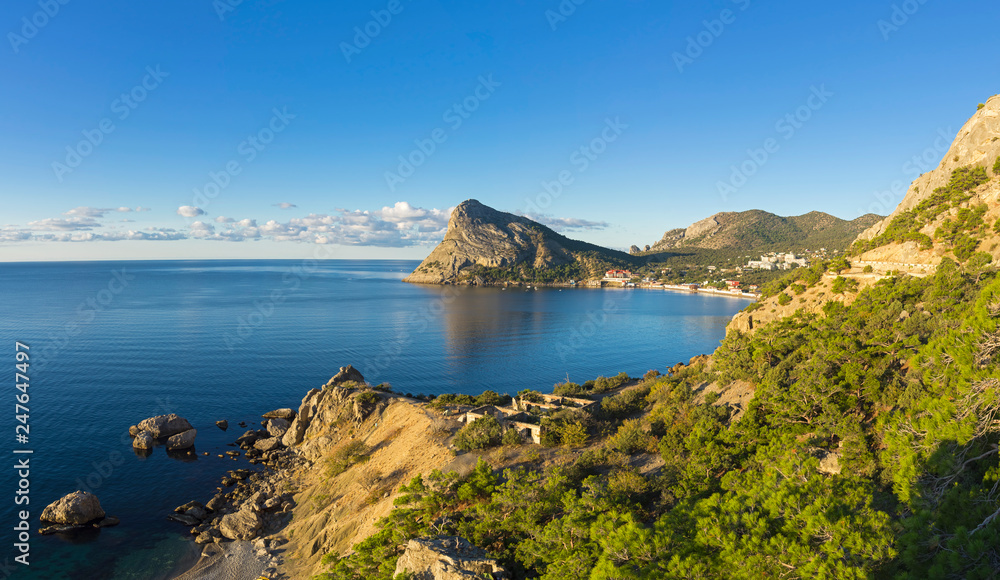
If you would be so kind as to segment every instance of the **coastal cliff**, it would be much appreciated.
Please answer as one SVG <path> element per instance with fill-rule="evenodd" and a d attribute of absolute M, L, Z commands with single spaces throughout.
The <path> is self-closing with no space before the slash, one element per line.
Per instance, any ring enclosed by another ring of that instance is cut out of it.
<path fill-rule="evenodd" d="M 543 225 L 524 217 L 495 210 L 475 200 L 467 200 L 456 207 L 451 216 L 445 238 L 404 282 L 425 284 L 496 283 L 507 281 L 554 281 L 598 277 L 604 267 L 631 264 L 632 260 L 627 254 L 568 238 Z"/>

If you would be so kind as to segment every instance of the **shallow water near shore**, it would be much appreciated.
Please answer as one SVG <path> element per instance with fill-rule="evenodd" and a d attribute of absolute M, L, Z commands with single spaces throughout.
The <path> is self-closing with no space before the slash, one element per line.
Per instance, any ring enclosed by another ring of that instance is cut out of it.
<path fill-rule="evenodd" d="M 741 299 L 636 289 L 512 289 L 415 286 L 399 281 L 419 264 L 415 261 L 170 261 L 0 264 L 0 334 L 12 369 L 15 340 L 30 345 L 30 440 L 26 446 L 13 442 L 13 417 L 7 418 L 12 448 L 30 448 L 31 567 L 16 566 L 13 578 L 148 579 L 167 577 L 191 561 L 193 547 L 183 526 L 165 520 L 174 507 L 193 499 L 209 500 L 224 471 L 248 464 L 218 457 L 241 432 L 239 420 L 257 428 L 261 413 L 279 407 L 297 407 L 305 392 L 326 382 L 342 365 L 353 364 L 372 383 L 390 382 L 399 393 L 479 393 L 487 389 L 513 394 L 528 387 L 545 391 L 568 377 L 577 382 L 624 371 L 634 377 L 715 350 L 728 322 L 748 302 Z M 121 519 L 121 526 L 73 537 L 37 535 L 38 516 L 45 505 L 78 488 L 97 493 L 106 512 Z M 146 417 L 173 412 L 188 418 L 198 431 L 195 458 L 170 458 L 161 447 L 144 459 L 132 453 L 126 429 Z M 18 509 L 11 500 L 3 508 L 4 525 L 16 525 Z M 19 483 L 10 469 L 4 479 L 10 491 Z M 228 433 L 214 426 L 219 419 L 229 420 Z"/>

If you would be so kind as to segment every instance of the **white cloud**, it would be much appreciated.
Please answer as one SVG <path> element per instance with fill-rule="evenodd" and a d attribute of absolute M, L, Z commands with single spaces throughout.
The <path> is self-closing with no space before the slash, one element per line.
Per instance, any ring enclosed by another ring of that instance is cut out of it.
<path fill-rule="evenodd" d="M 286 209 L 297 208 L 298 206 L 294 204 L 287 202 L 281 202 L 283 203 L 278 203 L 273 205 L 282 209 Z"/>
<path fill-rule="evenodd" d="M 133 211 L 132 208 L 122 206 L 122 207 L 117 208 L 116 212 L 124 213 L 128 213 Z"/>
<path fill-rule="evenodd" d="M 186 217 L 192 218 L 198 216 L 206 214 L 202 209 L 194 206 L 180 206 L 176 213 L 181 216 Z"/>
<path fill-rule="evenodd" d="M 92 229 L 101 227 L 101 224 L 91 217 L 72 217 L 67 219 L 55 218 L 49 218 L 42 220 L 34 221 L 27 224 L 28 230 L 47 231 L 87 231 Z"/>
<path fill-rule="evenodd" d="M 609 228 L 610 224 L 602 221 L 598 222 L 575 218 L 559 218 L 548 215 L 528 214 L 520 214 L 527 218 L 547 226 L 560 233 L 569 230 L 599 230 Z"/>
<path fill-rule="evenodd" d="M 137 212 L 145 212 L 152 211 L 150 210 L 152 209 L 140 206 L 138 207 L 136 207 L 135 210 Z"/>
<path fill-rule="evenodd" d="M 104 208 L 97 208 L 85 206 L 80 206 L 63 213 L 63 215 L 74 216 L 88 218 L 103 218 L 104 214 L 115 211 L 114 209 Z"/>
<path fill-rule="evenodd" d="M 218 216 L 213 220 L 217 223 L 232 223 L 235 221 L 233 218 L 222 216 Z"/>

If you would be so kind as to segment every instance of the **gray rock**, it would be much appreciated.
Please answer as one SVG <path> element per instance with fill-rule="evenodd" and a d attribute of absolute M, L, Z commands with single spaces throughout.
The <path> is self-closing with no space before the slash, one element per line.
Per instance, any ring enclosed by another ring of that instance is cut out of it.
<path fill-rule="evenodd" d="M 257 440 L 259 436 L 257 432 L 253 430 L 249 430 L 236 439 L 235 443 L 241 447 L 253 445 Z"/>
<path fill-rule="evenodd" d="M 355 382 L 361 384 L 365 384 L 365 379 L 361 373 L 351 365 L 347 365 L 346 367 L 341 367 L 338 373 L 328 381 L 327 386 L 333 386 L 348 382 Z"/>
<path fill-rule="evenodd" d="M 174 435 L 168 438 L 166 446 L 168 450 L 181 450 L 191 448 L 194 444 L 197 433 L 197 429 L 190 429 Z"/>
<path fill-rule="evenodd" d="M 169 437 L 193 428 L 187 420 L 175 414 L 169 414 L 149 418 L 141 422 L 137 426 L 139 430 L 150 432 L 154 438 L 158 438 Z"/>
<path fill-rule="evenodd" d="M 184 514 L 171 513 L 167 517 L 169 520 L 181 523 L 187 526 L 195 526 L 201 523 L 201 520 L 190 515 Z"/>
<path fill-rule="evenodd" d="M 99 519 L 103 519 L 106 515 L 97 497 L 89 492 L 77 491 L 67 495 L 46 507 L 40 517 L 40 521 L 61 524 L 80 525 Z"/>
<path fill-rule="evenodd" d="M 251 540 L 256 537 L 262 526 L 261 520 L 257 513 L 252 510 L 249 506 L 245 506 L 237 512 L 224 515 L 219 522 L 219 530 L 224 537 L 233 540 Z"/>
<path fill-rule="evenodd" d="M 207 514 L 205 508 L 199 507 L 193 507 L 186 511 L 185 515 L 193 517 L 201 521 L 206 520 Z"/>
<path fill-rule="evenodd" d="M 268 421 L 267 430 L 272 437 L 283 437 L 290 427 L 290 423 L 288 420 L 281 418 L 273 418 Z"/>
<path fill-rule="evenodd" d="M 266 419 L 283 419 L 290 422 L 296 417 L 296 412 L 289 408 L 284 408 L 280 409 L 277 409 L 264 414 L 262 417 Z"/>
<path fill-rule="evenodd" d="M 395 575 L 409 572 L 414 580 L 469 580 L 487 578 L 498 580 L 510 577 L 507 571 L 496 563 L 495 559 L 488 558 L 485 551 L 470 544 L 465 538 L 438 536 L 440 537 L 415 539 L 409 541 L 403 554 L 398 560 Z"/>
<path fill-rule="evenodd" d="M 254 448 L 260 451 L 264 452 L 271 451 L 278 448 L 282 447 L 281 439 L 277 437 L 271 437 L 271 438 L 260 440 L 254 443 Z"/>
<path fill-rule="evenodd" d="M 132 442 L 133 447 L 137 449 L 152 449 L 154 445 L 154 440 L 153 435 L 146 431 L 142 431 L 136 435 Z"/>
<path fill-rule="evenodd" d="M 285 446 L 291 447 L 302 442 L 307 429 L 316 411 L 319 397 L 323 391 L 319 389 L 311 389 L 304 398 L 299 408 L 298 413 L 283 437 L 282 442 Z"/>
<path fill-rule="evenodd" d="M 221 430 L 226 431 L 228 428 L 228 421 L 226 420 L 219 420 L 221 421 L 216 421 L 216 424 Z"/>
<path fill-rule="evenodd" d="M 116 526 L 120 524 L 120 519 L 116 517 L 112 516 L 107 516 L 95 525 L 100 528 L 108 527 L 112 527 Z"/>

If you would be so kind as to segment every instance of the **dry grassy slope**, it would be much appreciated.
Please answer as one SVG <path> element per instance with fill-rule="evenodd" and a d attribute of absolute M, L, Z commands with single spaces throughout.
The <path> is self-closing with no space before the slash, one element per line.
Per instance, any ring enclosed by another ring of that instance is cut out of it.
<path fill-rule="evenodd" d="M 418 404 L 403 398 L 390 397 L 387 407 L 374 413 L 358 426 L 348 422 L 329 424 L 313 433 L 313 437 L 330 437 L 332 442 L 323 449 L 322 456 L 314 465 L 295 474 L 288 483 L 298 490 L 293 520 L 283 533 L 289 539 L 286 573 L 293 578 L 308 578 L 321 572 L 320 559 L 329 552 L 345 554 L 356 544 L 376 531 L 374 523 L 392 510 L 392 500 L 400 484 L 407 483 L 414 477 L 448 465 L 454 458 L 444 443 L 441 420 Z M 329 461 L 339 449 L 353 440 L 360 440 L 374 450 L 366 462 L 356 465 L 336 477 L 329 477 L 327 473 Z"/>
<path fill-rule="evenodd" d="M 831 287 L 836 275 L 826 274 L 815 286 L 808 288 L 802 295 L 796 295 L 788 289 L 785 293 L 792 297 L 792 301 L 785 305 L 779 304 L 777 295 L 760 301 L 762 307 L 749 313 L 743 310 L 735 316 L 727 327 L 727 333 L 735 331 L 750 333 L 771 322 L 790 316 L 801 309 L 805 312 L 821 314 L 823 305 L 831 301 L 838 301 L 848 305 L 856 299 L 857 292 L 833 293 Z M 854 268 L 849 271 L 842 273 L 843 277 L 858 280 L 858 291 L 873 285 L 885 275 L 878 273 L 863 273 L 861 268 Z"/>

